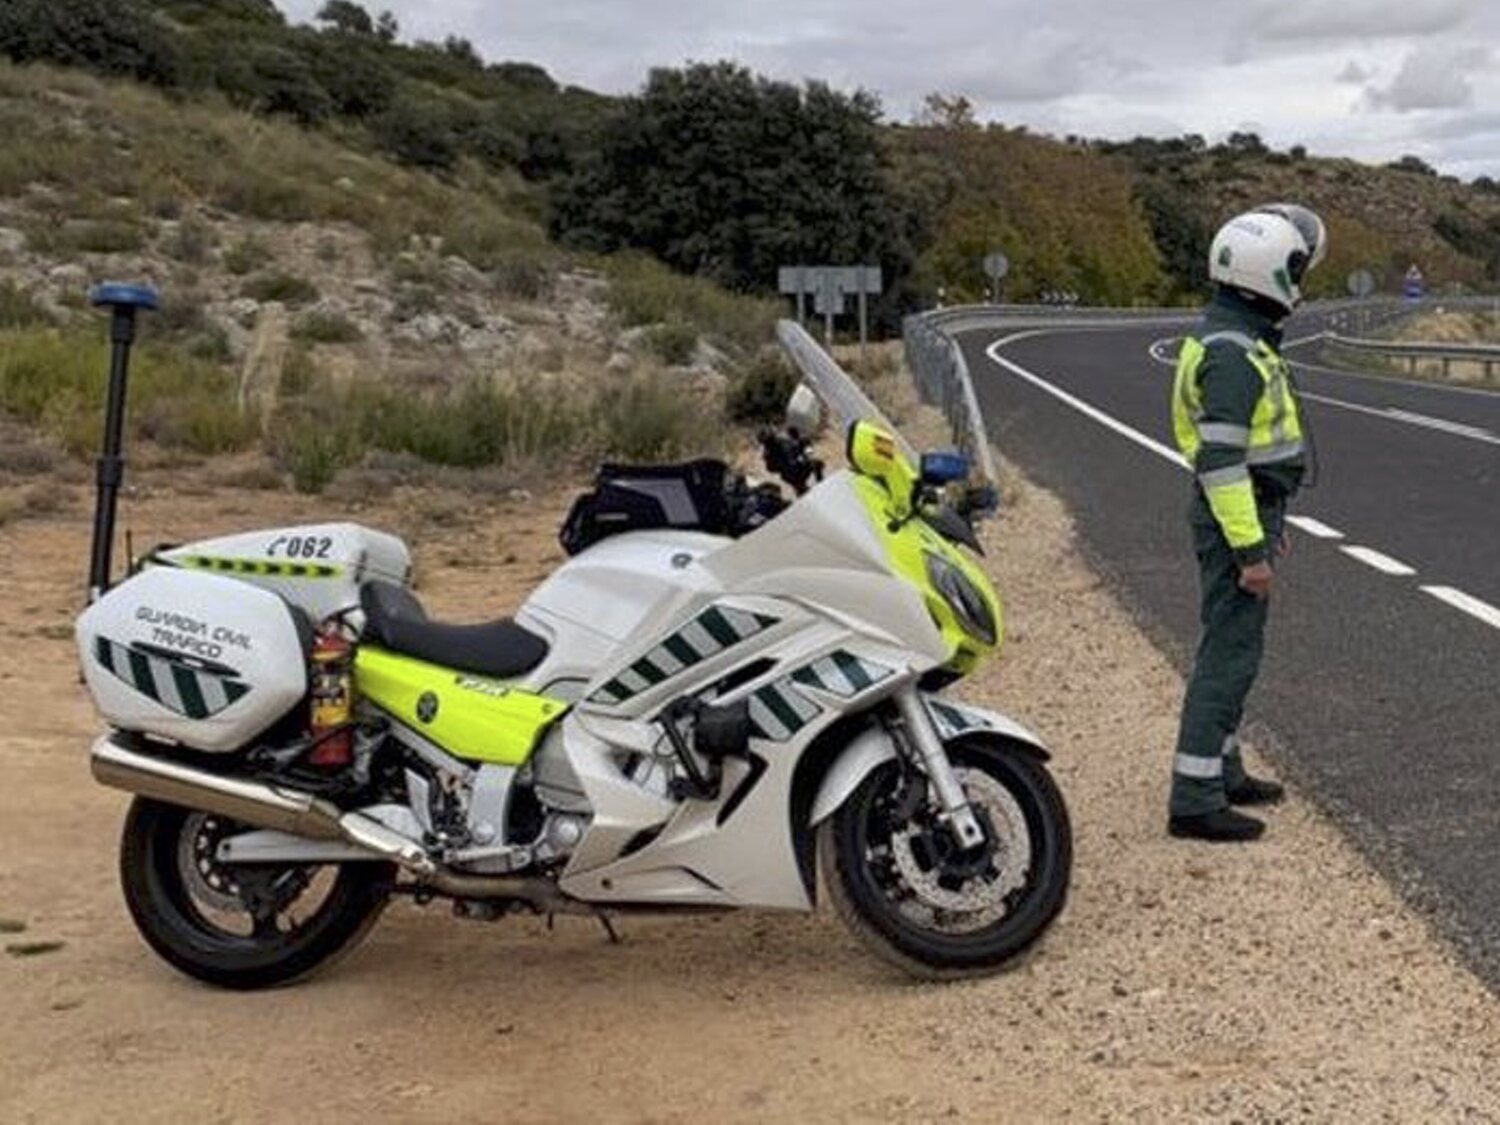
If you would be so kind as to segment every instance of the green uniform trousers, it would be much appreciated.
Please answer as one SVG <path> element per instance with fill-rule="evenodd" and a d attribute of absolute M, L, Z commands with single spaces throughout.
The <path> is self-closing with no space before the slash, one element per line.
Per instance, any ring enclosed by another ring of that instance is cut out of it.
<path fill-rule="evenodd" d="M 1238 586 L 1238 569 L 1231 549 L 1200 490 L 1196 495 L 1188 516 L 1200 572 L 1202 632 L 1184 702 L 1174 764 L 1169 815 L 1182 816 L 1202 814 L 1227 807 L 1226 790 L 1238 786 L 1245 774 L 1236 738 L 1247 698 L 1259 670 L 1269 603 L 1245 592 Z M 1273 560 L 1283 529 L 1285 500 L 1257 497 L 1257 508 Z"/>

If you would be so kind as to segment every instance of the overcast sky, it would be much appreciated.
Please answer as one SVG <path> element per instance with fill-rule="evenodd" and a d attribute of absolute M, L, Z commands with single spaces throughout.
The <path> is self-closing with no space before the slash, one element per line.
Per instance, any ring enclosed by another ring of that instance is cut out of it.
<path fill-rule="evenodd" d="M 1118 136 L 1199 132 L 1213 139 L 1238 128 L 1257 131 L 1280 149 L 1300 142 L 1316 153 L 1385 161 L 1410 152 L 1464 178 L 1500 170 L 1500 3 L 1490 0 L 925 0 L 893 5 L 874 0 L 369 0 L 371 11 L 389 6 L 400 20 L 403 39 L 467 36 L 488 60 L 519 59 L 543 64 L 558 80 L 612 93 L 636 89 L 651 66 L 730 57 L 779 78 L 819 77 L 844 88 L 863 87 L 878 93 L 891 119 L 909 120 L 928 91 L 966 94 L 983 117 L 1063 135 Z M 293 19 L 309 19 L 322 0 L 279 0 Z"/>

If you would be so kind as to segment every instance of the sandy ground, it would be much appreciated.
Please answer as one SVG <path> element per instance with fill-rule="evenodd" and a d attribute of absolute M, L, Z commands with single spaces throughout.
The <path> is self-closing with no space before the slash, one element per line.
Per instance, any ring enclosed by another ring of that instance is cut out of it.
<path fill-rule="evenodd" d="M 993 532 L 990 560 L 1008 598 L 1010 643 L 1003 659 L 967 685 L 967 696 L 1015 711 L 1050 740 L 1078 833 L 1076 879 L 1068 911 L 1023 966 L 990 980 L 945 986 L 912 985 L 858 950 L 829 913 L 622 921 L 618 947 L 585 919 L 486 925 L 397 904 L 359 952 L 308 984 L 256 996 L 218 993 L 170 972 L 136 938 L 115 887 L 115 843 L 126 799 L 89 782 L 84 751 L 97 725 L 77 680 L 69 630 L 82 582 L 88 515 L 81 490 L 62 511 L 0 528 L 0 918 L 9 955 L 0 955 L 0 1121 L 398 1121 L 997 1120 L 1500 1121 L 1500 1009 L 1342 839 L 1300 799 L 1277 811 L 1268 841 L 1236 851 L 1168 840 L 1163 832 L 1166 775 L 1180 681 L 1074 553 L 1068 519 L 1052 498 L 1021 483 Z M 552 536 L 567 496 L 562 490 L 531 500 L 410 493 L 351 514 L 409 534 L 419 557 L 425 597 L 437 608 L 475 616 L 512 605 L 559 560 Z M 137 544 L 331 514 L 327 501 L 201 485 L 191 494 L 147 489 L 129 506 Z M 22 943 L 62 943 L 28 956 Z"/>

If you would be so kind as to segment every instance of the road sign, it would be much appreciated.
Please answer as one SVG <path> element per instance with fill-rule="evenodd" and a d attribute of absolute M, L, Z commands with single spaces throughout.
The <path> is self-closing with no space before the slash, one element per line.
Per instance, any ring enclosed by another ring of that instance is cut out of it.
<path fill-rule="evenodd" d="M 1003 280 L 1008 274 L 1010 266 L 1008 257 L 1002 252 L 995 251 L 985 255 L 983 262 L 983 269 L 987 277 L 994 281 Z"/>
<path fill-rule="evenodd" d="M 1370 296 L 1375 290 L 1377 282 L 1372 272 L 1367 269 L 1358 269 L 1349 274 L 1347 280 L 1347 288 L 1352 297 L 1363 298 Z"/>
<path fill-rule="evenodd" d="M 805 297 L 810 294 L 814 299 L 815 312 L 825 319 L 825 338 L 831 345 L 833 317 L 844 314 L 847 296 L 854 295 L 859 297 L 860 342 L 863 347 L 868 335 L 867 296 L 880 294 L 883 290 L 883 272 L 879 265 L 839 266 L 794 266 L 781 266 L 778 270 L 778 290 L 783 294 L 797 297 L 799 324 L 804 320 Z"/>
<path fill-rule="evenodd" d="M 1424 292 L 1424 275 L 1417 265 L 1413 264 L 1406 273 L 1403 285 L 1403 296 L 1408 299 L 1420 299 Z"/>

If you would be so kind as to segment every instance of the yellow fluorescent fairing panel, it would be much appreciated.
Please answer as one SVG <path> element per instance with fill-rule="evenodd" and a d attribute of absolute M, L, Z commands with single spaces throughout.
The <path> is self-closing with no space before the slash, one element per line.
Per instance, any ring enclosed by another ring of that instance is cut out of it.
<path fill-rule="evenodd" d="M 852 425 L 848 443 L 849 461 L 859 474 L 855 486 L 885 547 L 894 570 L 919 590 L 950 651 L 949 667 L 967 675 L 986 656 L 999 650 L 1003 637 L 1003 615 L 1001 601 L 987 575 L 969 555 L 936 533 L 921 518 L 911 518 L 911 500 L 917 479 L 916 469 L 905 461 L 888 435 L 868 422 L 858 422 Z M 961 571 L 989 603 L 996 627 L 995 644 L 988 645 L 965 630 L 945 598 L 933 586 L 924 558 L 928 553 L 939 555 Z"/>
<path fill-rule="evenodd" d="M 567 711 L 567 703 L 508 686 L 502 682 L 460 672 L 363 644 L 357 651 L 355 662 L 357 695 L 375 704 L 452 755 L 466 760 L 517 766 L 526 762 L 544 730 Z"/>

